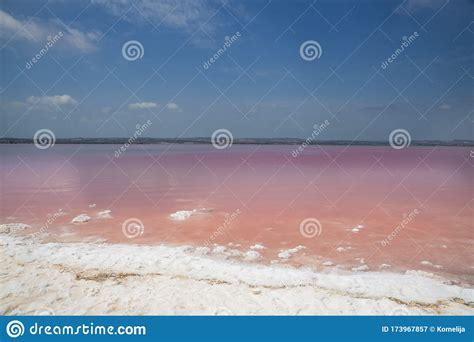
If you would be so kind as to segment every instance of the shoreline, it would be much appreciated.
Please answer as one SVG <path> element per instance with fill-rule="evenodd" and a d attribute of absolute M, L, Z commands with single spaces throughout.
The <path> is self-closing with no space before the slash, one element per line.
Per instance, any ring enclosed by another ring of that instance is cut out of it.
<path fill-rule="evenodd" d="M 195 254 L 190 246 L 173 247 L 165 246 L 114 244 L 98 242 L 83 242 L 71 243 L 45 242 L 39 238 L 21 237 L 12 232 L 0 234 L 0 260 L 4 266 L 0 277 L 3 285 L 0 291 L 0 309 L 3 315 L 36 315 L 41 314 L 70 315 L 472 315 L 474 311 L 474 289 L 453 284 L 449 280 L 421 271 L 408 271 L 403 274 L 384 272 L 337 272 L 321 273 L 309 268 L 228 261 Z"/>
<path fill-rule="evenodd" d="M 54 141 L 54 144 L 61 145 L 121 145 L 129 143 L 135 145 L 207 145 L 214 146 L 210 138 L 202 137 L 197 138 L 138 138 L 130 143 L 127 138 L 59 138 Z M 236 138 L 232 140 L 232 145 L 283 146 L 297 146 L 301 145 L 314 146 L 339 146 L 346 147 L 350 146 L 389 147 L 391 146 L 389 141 L 364 141 L 336 140 L 314 141 L 308 142 L 307 139 L 295 138 Z M 454 140 L 450 141 L 432 140 L 414 140 L 410 142 L 409 146 L 414 147 L 474 147 L 474 141 L 470 140 Z M 37 142 L 30 138 L 0 138 L 0 145 L 33 145 Z"/>

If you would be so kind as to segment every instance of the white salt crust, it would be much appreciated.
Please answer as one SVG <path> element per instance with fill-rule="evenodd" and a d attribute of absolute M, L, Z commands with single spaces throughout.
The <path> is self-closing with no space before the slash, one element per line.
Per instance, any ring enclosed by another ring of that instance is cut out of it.
<path fill-rule="evenodd" d="M 449 280 L 422 271 L 408 271 L 403 274 L 384 272 L 347 272 L 330 268 L 324 274 L 309 268 L 296 268 L 277 264 L 265 265 L 252 262 L 239 262 L 216 257 L 210 252 L 227 253 L 227 249 L 196 248 L 189 246 L 178 247 L 97 243 L 45 243 L 36 238 L 16 236 L 11 232 L 0 234 L 0 261 L 2 265 L 0 276 L 0 313 L 10 315 L 33 314 L 46 308 L 58 315 L 141 315 L 145 314 L 186 315 L 207 315 L 224 314 L 247 315 L 374 315 L 413 314 L 473 315 L 474 289 L 452 284 Z M 243 253 L 251 259 L 257 255 L 255 249 Z"/>

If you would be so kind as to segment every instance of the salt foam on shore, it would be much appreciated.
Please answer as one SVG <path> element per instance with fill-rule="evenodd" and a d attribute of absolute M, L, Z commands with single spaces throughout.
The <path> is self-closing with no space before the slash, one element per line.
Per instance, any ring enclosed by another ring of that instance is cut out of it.
<path fill-rule="evenodd" d="M 97 215 L 98 218 L 103 219 L 112 218 L 112 211 L 110 210 L 106 210 L 99 212 Z"/>
<path fill-rule="evenodd" d="M 80 214 L 72 219 L 71 223 L 85 223 L 91 220 L 91 217 L 85 214 Z"/>
<path fill-rule="evenodd" d="M 170 216 L 172 219 L 181 221 L 186 220 L 192 216 L 196 211 L 196 209 L 192 210 L 184 210 L 178 211 L 174 213 L 170 214 Z"/>
<path fill-rule="evenodd" d="M 285 314 L 370 314 L 455 314 L 474 315 L 474 289 L 453 285 L 445 279 L 422 272 L 409 271 L 404 274 L 372 272 L 319 273 L 309 268 L 296 268 L 287 266 L 229 261 L 211 257 L 207 252 L 200 255 L 197 248 L 189 246 L 178 247 L 95 243 L 46 243 L 34 238 L 19 237 L 11 233 L 0 234 L 0 260 L 2 267 L 0 294 L 0 314 L 34 314 L 40 308 L 48 307 L 56 314 L 220 314 Z M 253 251 L 252 258 L 259 252 Z"/>
<path fill-rule="evenodd" d="M 179 221 L 183 221 L 188 219 L 192 216 L 199 213 L 208 213 L 213 211 L 213 209 L 211 208 L 199 208 L 201 209 L 184 210 L 176 211 L 176 212 L 169 215 L 171 219 Z"/>

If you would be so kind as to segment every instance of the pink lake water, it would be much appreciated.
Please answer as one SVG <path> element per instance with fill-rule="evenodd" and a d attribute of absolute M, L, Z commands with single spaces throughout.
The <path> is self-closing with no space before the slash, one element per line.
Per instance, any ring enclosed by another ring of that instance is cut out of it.
<path fill-rule="evenodd" d="M 411 147 L 401 150 L 384 147 L 309 146 L 299 155 L 293 158 L 292 151 L 298 146 L 236 145 L 220 151 L 209 145 L 134 145 L 117 158 L 113 155 L 120 145 L 57 145 L 46 150 L 40 150 L 31 145 L 1 145 L 0 149 L 1 199 L 0 223 L 20 222 L 32 225 L 34 231 L 46 232 L 49 239 L 64 241 L 104 240 L 115 243 L 209 246 L 219 245 L 247 251 L 255 244 L 262 244 L 267 249 L 256 250 L 263 256 L 260 261 L 307 265 L 317 268 L 338 267 L 349 270 L 363 266 L 375 271 L 391 271 L 422 270 L 474 285 L 474 277 L 473 162 L 469 148 L 453 147 Z M 128 218 L 143 223 L 143 234 L 134 238 L 127 237 L 122 228 Z M 195 210 L 190 217 L 183 221 L 172 219 L 170 213 Z M 305 247 L 286 259 L 279 256 L 280 252 L 298 246 Z M 74 224 L 70 221 L 79 214 L 87 214 L 92 220 L 82 224 Z M 101 218 L 96 215 L 103 210 L 111 210 L 111 217 Z M 301 223 L 309 221 L 317 224 L 302 228 Z M 55 218 L 60 209 L 65 214 Z"/>

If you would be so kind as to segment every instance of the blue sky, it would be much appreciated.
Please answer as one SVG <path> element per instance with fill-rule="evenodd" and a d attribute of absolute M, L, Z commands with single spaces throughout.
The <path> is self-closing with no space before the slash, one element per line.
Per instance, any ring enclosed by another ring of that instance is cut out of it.
<path fill-rule="evenodd" d="M 319 139 L 370 140 L 386 140 L 392 130 L 402 128 L 410 132 L 412 139 L 473 139 L 473 24 L 474 2 L 465 0 L 347 1 L 310 1 L 124 0 L 64 1 L 3 0 L 0 15 L 1 70 L 1 137 L 31 137 L 40 128 L 50 128 L 57 137 L 128 137 L 136 131 L 136 126 L 149 120 L 153 123 L 143 135 L 153 137 L 205 137 L 221 127 L 230 130 L 235 137 L 309 137 L 314 127 L 328 120 L 331 124 L 319 135 Z M 300 56 L 300 45 L 309 40 L 318 42 L 322 51 L 319 57 L 310 62 Z M 133 39 L 143 45 L 143 57 L 128 61 L 122 54 L 122 46 Z M 417 36 L 383 69 L 382 64 L 416 32 Z M 61 35 L 36 62 L 32 60 L 60 31 Z M 203 64 L 216 54 L 220 55 L 206 69 Z M 226 51 L 219 53 L 227 41 Z"/>

